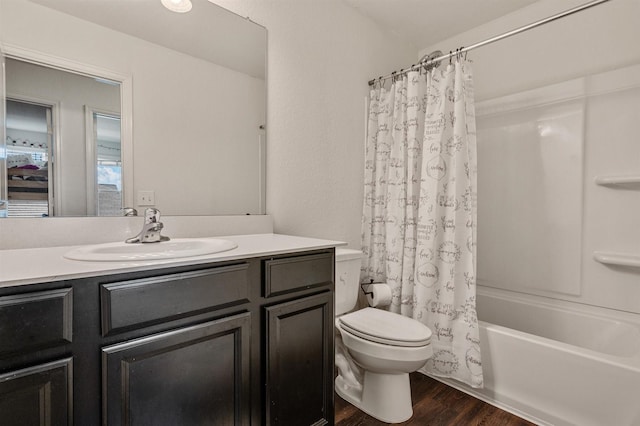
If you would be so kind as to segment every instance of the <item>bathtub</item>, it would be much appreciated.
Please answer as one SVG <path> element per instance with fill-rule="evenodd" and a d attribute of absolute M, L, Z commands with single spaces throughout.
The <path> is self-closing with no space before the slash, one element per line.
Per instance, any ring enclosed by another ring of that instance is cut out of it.
<path fill-rule="evenodd" d="M 609 310 L 540 297 L 524 295 L 479 286 L 477 303 L 485 387 L 481 389 L 474 389 L 456 381 L 434 377 L 456 388 L 540 425 L 620 426 L 640 424 L 640 315 Z"/>

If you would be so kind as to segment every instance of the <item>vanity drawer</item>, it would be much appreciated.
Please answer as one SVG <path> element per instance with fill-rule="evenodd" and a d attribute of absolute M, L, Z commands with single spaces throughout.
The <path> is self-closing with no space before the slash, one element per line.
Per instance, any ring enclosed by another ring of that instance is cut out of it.
<path fill-rule="evenodd" d="M 101 285 L 102 331 L 104 337 L 118 332 L 142 327 L 161 322 L 165 322 L 201 313 L 214 309 L 248 302 L 249 280 L 247 263 L 213 268 L 195 271 L 107 284 Z"/>
<path fill-rule="evenodd" d="M 63 345 L 72 341 L 72 325 L 73 297 L 71 288 L 60 289 L 34 292 L 0 297 L 0 357 L 12 353 L 27 352 L 42 348 Z"/>
<path fill-rule="evenodd" d="M 271 297 L 290 292 L 331 284 L 334 276 L 334 258 L 331 252 L 322 253 L 281 258 L 277 258 L 264 261 L 265 285 L 264 292 L 266 297 Z"/>

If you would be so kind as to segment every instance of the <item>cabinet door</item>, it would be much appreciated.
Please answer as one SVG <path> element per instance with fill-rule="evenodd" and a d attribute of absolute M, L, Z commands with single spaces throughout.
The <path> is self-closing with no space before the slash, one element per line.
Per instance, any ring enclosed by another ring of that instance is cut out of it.
<path fill-rule="evenodd" d="M 0 424 L 7 426 L 72 425 L 72 358 L 62 360 L 14 371 L 0 375 Z"/>
<path fill-rule="evenodd" d="M 71 288 L 31 292 L 0 297 L 0 351 L 0 358 L 21 354 L 29 354 L 40 349 L 65 345 L 72 342 L 73 304 L 73 292 Z"/>
<path fill-rule="evenodd" d="M 266 390 L 266 421 L 272 425 L 314 425 L 333 424 L 334 411 L 333 382 L 334 358 L 333 293 L 326 292 L 320 294 L 266 307 Z"/>
<path fill-rule="evenodd" d="M 114 425 L 248 425 L 250 421 L 249 409 L 250 313 L 245 313 L 103 348 L 103 424 Z"/>

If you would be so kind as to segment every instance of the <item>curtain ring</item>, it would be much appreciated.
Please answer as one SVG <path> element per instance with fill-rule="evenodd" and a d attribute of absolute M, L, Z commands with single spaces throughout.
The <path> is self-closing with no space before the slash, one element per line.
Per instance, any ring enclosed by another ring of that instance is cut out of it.
<path fill-rule="evenodd" d="M 452 61 L 453 51 L 450 51 L 449 56 L 449 65 L 453 64 L 452 63 Z"/>

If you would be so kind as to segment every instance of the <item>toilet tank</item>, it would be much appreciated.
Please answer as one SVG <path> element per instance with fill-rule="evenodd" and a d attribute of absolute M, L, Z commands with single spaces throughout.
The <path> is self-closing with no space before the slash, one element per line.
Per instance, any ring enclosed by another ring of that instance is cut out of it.
<path fill-rule="evenodd" d="M 357 303 L 359 284 L 361 261 L 363 253 L 358 250 L 340 248 L 336 248 L 335 255 L 335 316 L 340 315 L 354 309 Z"/>

